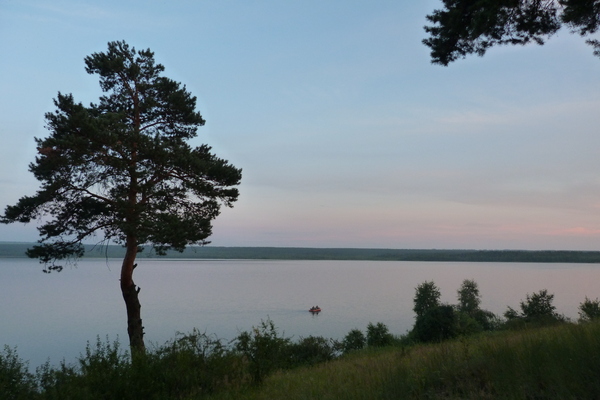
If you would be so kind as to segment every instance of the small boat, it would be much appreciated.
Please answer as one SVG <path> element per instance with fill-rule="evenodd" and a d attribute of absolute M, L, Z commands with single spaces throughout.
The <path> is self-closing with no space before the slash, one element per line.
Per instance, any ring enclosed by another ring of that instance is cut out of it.
<path fill-rule="evenodd" d="M 309 310 L 309 312 L 313 313 L 317 313 L 321 312 L 321 308 L 317 306 L 315 307 L 311 307 Z"/>

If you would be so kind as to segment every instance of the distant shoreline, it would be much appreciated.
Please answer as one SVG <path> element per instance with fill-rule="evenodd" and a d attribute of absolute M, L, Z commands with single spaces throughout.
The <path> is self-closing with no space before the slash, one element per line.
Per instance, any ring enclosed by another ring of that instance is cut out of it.
<path fill-rule="evenodd" d="M 548 263 L 600 263 L 600 251 L 540 250 L 450 250 L 428 249 L 387 249 L 365 248 L 316 248 L 294 247 L 220 247 L 206 246 L 188 248 L 183 252 L 169 251 L 166 256 L 158 256 L 154 254 L 147 248 L 138 255 L 139 258 L 175 258 L 198 259 L 241 259 L 286 260 L 352 260 L 375 261 L 423 261 L 466 262 L 525 262 Z M 86 245 L 86 253 L 84 258 L 122 258 L 126 252 L 123 247 L 115 245 L 102 246 Z M 0 242 L 0 258 L 26 258 L 25 251 L 35 243 Z"/>

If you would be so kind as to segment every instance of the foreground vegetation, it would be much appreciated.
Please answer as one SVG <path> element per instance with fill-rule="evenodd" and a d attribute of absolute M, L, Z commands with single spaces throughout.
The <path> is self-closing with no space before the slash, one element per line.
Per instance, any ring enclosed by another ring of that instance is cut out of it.
<path fill-rule="evenodd" d="M 0 398 L 8 400 L 101 399 L 313 399 L 438 399 L 442 398 L 481 399 L 587 399 L 600 398 L 600 301 L 586 298 L 580 305 L 579 323 L 574 323 L 557 313 L 552 303 L 553 295 L 544 290 L 526 296 L 518 310 L 509 307 L 502 318 L 480 308 L 480 296 L 477 284 L 472 280 L 464 280 L 457 292 L 458 304 L 440 304 L 440 292 L 434 282 L 424 282 L 415 289 L 414 308 L 416 319 L 413 329 L 404 336 L 393 336 L 383 323 L 369 323 L 365 332 L 354 328 L 341 341 L 311 336 L 294 341 L 281 335 L 271 320 L 264 321 L 228 343 L 196 330 L 147 351 L 130 353 L 121 349 L 119 342 L 100 341 L 88 346 L 74 366 L 63 362 L 57 367 L 46 363 L 32 372 L 27 363 L 19 358 L 16 349 L 5 347 L 0 354 Z"/>
<path fill-rule="evenodd" d="M 377 351 L 369 350 L 357 353 L 333 362 L 299 370 L 278 373 L 268 378 L 260 388 L 248 391 L 230 391 L 211 398 L 216 399 L 343 399 L 569 399 L 589 399 L 600 398 L 600 382 L 597 378 L 600 371 L 600 325 L 595 323 L 584 325 L 567 324 L 559 326 L 483 335 L 441 343 L 408 347 L 388 347 Z"/>
<path fill-rule="evenodd" d="M 263 365 L 265 374 L 259 386 L 253 379 L 252 360 L 233 350 L 228 350 L 200 334 L 184 336 L 166 346 L 132 362 L 116 343 L 98 343 L 81 356 L 78 367 L 64 365 L 54 368 L 44 364 L 35 374 L 28 373 L 26 364 L 20 361 L 13 350 L 5 348 L 0 358 L 0 397 L 4 399 L 309 399 L 421 399 L 428 398 L 497 399 L 600 399 L 600 323 L 593 322 L 582 324 L 565 323 L 549 327 L 489 333 L 432 344 L 407 344 L 397 340 L 388 347 L 372 347 L 348 353 L 334 360 L 304 358 L 294 366 Z M 311 347 L 304 343 L 303 351 Z"/>

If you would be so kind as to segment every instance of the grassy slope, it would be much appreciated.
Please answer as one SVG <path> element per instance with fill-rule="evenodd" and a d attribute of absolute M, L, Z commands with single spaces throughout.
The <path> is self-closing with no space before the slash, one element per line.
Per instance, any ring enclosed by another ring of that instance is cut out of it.
<path fill-rule="evenodd" d="M 279 373 L 269 377 L 261 387 L 239 393 L 223 393 L 216 395 L 214 399 L 375 399 L 456 399 L 589 399 L 600 398 L 600 323 L 579 325 L 568 325 L 514 332 L 503 332 L 480 336 L 434 345 L 422 345 L 405 349 L 392 348 L 361 352 L 340 360 L 310 368 Z"/>

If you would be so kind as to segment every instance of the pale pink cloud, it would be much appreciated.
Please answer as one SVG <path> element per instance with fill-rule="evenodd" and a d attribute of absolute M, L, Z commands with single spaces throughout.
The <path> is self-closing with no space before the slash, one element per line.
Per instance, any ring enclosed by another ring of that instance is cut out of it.
<path fill-rule="evenodd" d="M 557 236 L 565 235 L 568 236 L 591 236 L 600 235 L 600 229 L 595 229 L 583 227 L 573 227 L 571 228 L 567 228 L 553 231 L 549 232 L 550 235 Z"/>

